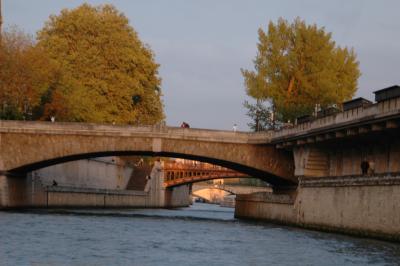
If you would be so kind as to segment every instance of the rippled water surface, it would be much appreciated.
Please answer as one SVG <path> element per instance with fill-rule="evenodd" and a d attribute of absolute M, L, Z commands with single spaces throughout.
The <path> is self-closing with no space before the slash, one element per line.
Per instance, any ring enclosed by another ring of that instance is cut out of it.
<path fill-rule="evenodd" d="M 297 229 L 260 223 L 252 223 L 234 220 L 232 209 L 205 204 L 197 204 L 192 207 L 176 210 L 76 210 L 40 211 L 20 213 L 12 212 L 0 212 L 0 265 L 178 265 L 200 265 L 204 266 L 219 265 L 400 265 L 400 245 L 391 243 Z"/>

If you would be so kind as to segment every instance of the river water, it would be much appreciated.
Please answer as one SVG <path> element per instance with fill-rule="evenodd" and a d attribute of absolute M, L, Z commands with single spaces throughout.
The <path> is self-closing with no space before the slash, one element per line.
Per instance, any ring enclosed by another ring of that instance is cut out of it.
<path fill-rule="evenodd" d="M 298 229 L 262 223 L 240 221 L 233 218 L 233 209 L 225 208 L 214 205 L 196 203 L 193 207 L 174 210 L 149 209 L 143 210 L 65 210 L 18 212 L 0 212 L 0 265 L 136 265 L 140 266 L 153 265 L 199 265 L 203 266 L 222 265 L 400 265 L 400 245 L 392 243 Z"/>

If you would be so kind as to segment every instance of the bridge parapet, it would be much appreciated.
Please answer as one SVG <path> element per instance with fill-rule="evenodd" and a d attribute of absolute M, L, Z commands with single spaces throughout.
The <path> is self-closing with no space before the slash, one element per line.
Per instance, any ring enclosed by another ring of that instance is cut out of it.
<path fill-rule="evenodd" d="M 362 176 L 368 174 L 398 174 L 400 170 L 399 158 L 400 110 L 400 86 L 393 86 L 388 88 L 375 92 L 377 103 L 373 103 L 361 98 L 354 99 L 343 104 L 344 111 L 320 117 L 312 118 L 293 127 L 274 132 L 270 142 L 278 149 L 289 150 L 293 152 L 293 156 L 295 163 L 295 176 L 302 178 L 337 178 L 345 176 Z"/>
<path fill-rule="evenodd" d="M 224 130 L 218 130 L 172 127 L 163 125 L 145 126 L 119 125 L 87 123 L 61 122 L 54 123 L 46 121 L 20 121 L 0 120 L 0 132 L 9 133 L 21 133 L 44 134 L 54 135 L 58 134 L 67 135 L 89 135 L 106 136 L 139 137 L 143 136 L 147 137 L 186 140 L 219 142 L 228 143 L 259 144 L 269 143 L 272 132 L 262 132 L 258 133 L 242 132 L 236 132 Z"/>
<path fill-rule="evenodd" d="M 382 128 L 391 128 L 398 127 L 398 120 L 400 117 L 400 97 L 390 98 L 368 106 L 363 106 L 319 118 L 290 127 L 277 131 L 273 132 L 271 138 L 271 143 L 277 143 L 291 140 L 301 138 L 308 135 L 319 134 L 322 132 L 333 132 L 339 130 L 346 130 L 353 127 L 368 125 L 376 123 L 382 123 Z M 350 135 L 356 132 L 344 132 L 344 135 Z M 380 124 L 376 129 L 381 126 Z M 356 134 L 359 131 L 358 128 Z M 371 131 L 368 128 L 367 131 Z"/>

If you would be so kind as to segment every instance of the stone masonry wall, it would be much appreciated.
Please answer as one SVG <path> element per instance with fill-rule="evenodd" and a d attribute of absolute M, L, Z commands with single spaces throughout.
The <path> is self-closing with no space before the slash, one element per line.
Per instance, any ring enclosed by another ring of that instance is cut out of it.
<path fill-rule="evenodd" d="M 260 219 L 278 223 L 295 225 L 303 227 L 351 234 L 400 241 L 400 177 L 389 177 L 384 180 L 378 181 L 371 179 L 352 183 L 348 180 L 338 181 L 323 184 L 323 181 L 319 183 L 300 185 L 294 198 L 294 202 L 288 202 L 276 200 L 271 197 L 255 195 L 237 198 L 236 203 L 235 216 L 239 218 Z"/>

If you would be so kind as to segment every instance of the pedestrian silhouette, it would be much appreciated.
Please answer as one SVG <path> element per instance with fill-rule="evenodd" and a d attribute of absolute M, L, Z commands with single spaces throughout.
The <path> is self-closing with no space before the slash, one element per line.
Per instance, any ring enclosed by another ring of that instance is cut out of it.
<path fill-rule="evenodd" d="M 182 122 L 181 127 L 182 128 L 190 128 L 189 124 L 185 122 Z"/>

